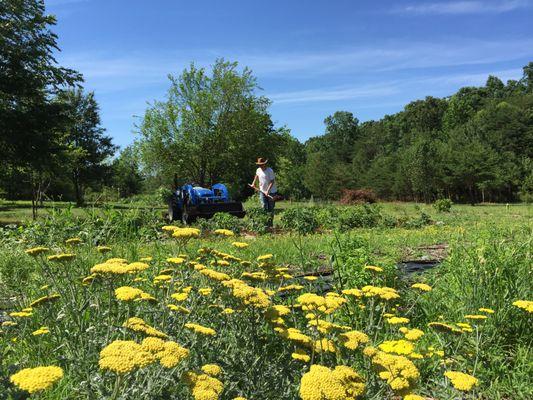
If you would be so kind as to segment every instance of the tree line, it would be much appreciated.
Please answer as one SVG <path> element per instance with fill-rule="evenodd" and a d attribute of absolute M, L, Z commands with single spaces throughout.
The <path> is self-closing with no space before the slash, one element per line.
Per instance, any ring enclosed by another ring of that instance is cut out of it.
<path fill-rule="evenodd" d="M 236 198 L 243 198 L 250 194 L 245 187 L 255 170 L 254 160 L 259 156 L 268 158 L 276 171 L 280 189 L 291 198 L 337 199 L 344 189 L 370 189 L 384 200 L 412 200 L 429 202 L 439 198 L 450 198 L 457 202 L 512 201 L 533 198 L 533 62 L 526 65 L 522 79 L 505 83 L 491 75 L 484 87 L 466 87 L 444 99 L 431 97 L 409 103 L 402 111 L 375 121 L 360 122 L 351 112 L 339 111 L 325 119 L 325 133 L 302 143 L 292 136 L 288 127 L 275 127 L 269 111 L 271 101 L 262 94 L 252 71 L 222 59 L 216 61 L 209 71 L 192 64 L 179 75 L 168 75 L 170 83 L 166 99 L 151 103 L 135 128 L 137 134 L 134 143 L 119 152 L 101 124 L 99 109 L 94 93 L 83 91 L 83 77 L 79 72 L 59 66 L 53 55 L 58 50 L 57 37 L 52 30 L 56 19 L 46 14 L 43 0 L 11 0 L 0 3 L 0 147 L 2 164 L 0 170 L 0 198 L 31 199 L 35 207 L 45 198 L 72 200 L 82 206 L 88 195 L 97 196 L 112 193 L 116 198 L 154 192 L 162 187 L 171 188 L 177 176 L 177 183 L 193 182 L 203 186 L 224 181 Z"/>

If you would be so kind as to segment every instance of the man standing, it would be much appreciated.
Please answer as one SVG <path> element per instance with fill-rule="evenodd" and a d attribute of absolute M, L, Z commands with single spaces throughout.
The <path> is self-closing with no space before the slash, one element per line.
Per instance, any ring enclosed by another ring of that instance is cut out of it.
<path fill-rule="evenodd" d="M 275 175 L 272 168 L 267 166 L 268 160 L 262 158 L 258 158 L 256 165 L 258 165 L 254 179 L 251 185 L 254 189 L 258 189 L 255 187 L 256 181 L 259 181 L 259 190 L 260 201 L 262 206 L 264 210 L 273 214 L 275 202 L 272 196 L 277 193 L 277 190 L 275 182 Z"/>

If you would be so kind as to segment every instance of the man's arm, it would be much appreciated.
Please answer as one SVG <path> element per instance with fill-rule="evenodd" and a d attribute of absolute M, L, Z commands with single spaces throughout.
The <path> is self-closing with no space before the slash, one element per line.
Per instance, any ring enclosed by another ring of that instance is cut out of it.
<path fill-rule="evenodd" d="M 270 193 L 270 191 L 275 182 L 275 175 L 273 171 L 271 171 L 271 179 L 269 185 L 268 185 L 266 193 L 269 195 Z"/>
<path fill-rule="evenodd" d="M 254 177 L 253 181 L 250 185 L 250 186 L 255 187 L 255 184 L 258 178 L 257 173 Z"/>

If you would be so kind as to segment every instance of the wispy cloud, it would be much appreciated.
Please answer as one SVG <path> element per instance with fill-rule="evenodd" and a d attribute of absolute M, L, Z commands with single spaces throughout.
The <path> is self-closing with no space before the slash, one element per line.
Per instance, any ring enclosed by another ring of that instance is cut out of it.
<path fill-rule="evenodd" d="M 517 69 L 509 69 L 507 70 L 493 71 L 481 73 L 462 74 L 458 73 L 416 78 L 388 80 L 375 85 L 356 85 L 340 87 L 330 87 L 306 90 L 274 93 L 266 95 L 277 105 L 291 103 L 303 103 L 350 100 L 363 99 L 387 99 L 392 96 L 399 95 L 413 94 L 419 91 L 426 95 L 432 94 L 437 96 L 463 86 L 479 86 L 485 83 L 489 75 L 495 75 L 503 81 L 520 78 L 523 70 Z"/>
<path fill-rule="evenodd" d="M 530 1 L 526 0 L 492 0 L 490 1 L 457 1 L 435 2 L 425 1 L 418 4 L 412 4 L 394 8 L 393 12 L 419 15 L 436 14 L 453 14 L 451 15 L 466 14 L 495 13 L 502 13 L 511 11 L 530 6 Z"/>

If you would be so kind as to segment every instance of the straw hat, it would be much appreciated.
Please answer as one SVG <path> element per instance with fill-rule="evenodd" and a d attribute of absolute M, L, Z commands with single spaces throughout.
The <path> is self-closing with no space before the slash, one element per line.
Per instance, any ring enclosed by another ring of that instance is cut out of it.
<path fill-rule="evenodd" d="M 257 160 L 256 165 L 266 165 L 268 162 L 268 160 L 260 157 Z"/>

